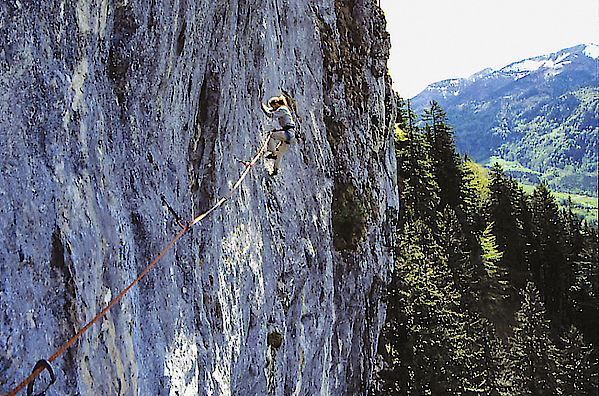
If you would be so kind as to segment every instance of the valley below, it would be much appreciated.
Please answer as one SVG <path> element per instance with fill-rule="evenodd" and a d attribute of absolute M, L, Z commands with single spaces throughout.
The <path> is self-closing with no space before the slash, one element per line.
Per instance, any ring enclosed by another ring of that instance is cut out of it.
<path fill-rule="evenodd" d="M 508 175 L 516 179 L 528 189 L 543 183 L 553 192 L 561 205 L 568 205 L 569 199 L 575 212 L 590 223 L 597 224 L 598 159 L 599 107 L 599 92 L 597 74 L 599 47 L 595 44 L 583 44 L 550 54 L 538 56 L 513 63 L 498 70 L 488 68 L 467 78 L 445 80 L 431 84 L 422 92 L 411 100 L 411 108 L 419 115 L 435 101 L 446 111 L 449 122 L 453 128 L 457 150 L 488 169 L 498 162 Z"/>

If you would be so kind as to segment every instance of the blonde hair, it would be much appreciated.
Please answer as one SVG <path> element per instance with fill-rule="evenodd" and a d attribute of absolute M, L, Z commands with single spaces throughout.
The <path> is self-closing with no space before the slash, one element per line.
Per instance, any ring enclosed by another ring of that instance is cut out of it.
<path fill-rule="evenodd" d="M 268 101 L 268 106 L 274 109 L 276 109 L 282 106 L 284 106 L 288 107 L 286 99 L 284 95 L 280 95 L 282 96 L 275 97 L 271 97 Z"/>

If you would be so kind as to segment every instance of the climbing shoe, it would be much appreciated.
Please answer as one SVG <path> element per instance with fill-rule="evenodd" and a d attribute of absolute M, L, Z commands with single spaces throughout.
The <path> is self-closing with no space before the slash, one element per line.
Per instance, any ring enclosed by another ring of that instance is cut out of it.
<path fill-rule="evenodd" d="M 277 158 L 276 154 L 275 156 L 274 153 L 271 153 L 265 157 L 268 159 L 271 159 L 276 160 Z"/>

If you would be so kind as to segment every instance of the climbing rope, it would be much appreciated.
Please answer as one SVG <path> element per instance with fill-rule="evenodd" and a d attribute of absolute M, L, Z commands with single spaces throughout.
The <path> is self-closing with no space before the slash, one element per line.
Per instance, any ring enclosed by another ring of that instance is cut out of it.
<path fill-rule="evenodd" d="M 244 163 L 246 167 L 237 181 L 231 189 L 228 195 L 222 198 L 218 201 L 209 209 L 186 224 L 182 224 L 178 221 L 181 228 L 179 232 L 162 251 L 144 270 L 137 278 L 133 281 L 116 297 L 90 321 L 65 343 L 47 360 L 41 359 L 35 366 L 32 373 L 6 396 L 14 396 L 27 385 L 28 396 L 33 394 L 33 382 L 43 371 L 47 369 L 51 376 L 51 381 L 48 387 L 54 382 L 54 374 L 50 365 L 58 357 L 75 341 L 83 334 L 97 321 L 101 318 L 142 278 L 147 274 L 150 270 L 166 253 L 185 232 L 205 218 L 225 202 L 230 199 L 246 177 L 250 169 L 254 166 L 266 149 L 270 134 L 251 161 Z M 43 395 L 45 391 L 38 395 Z"/>

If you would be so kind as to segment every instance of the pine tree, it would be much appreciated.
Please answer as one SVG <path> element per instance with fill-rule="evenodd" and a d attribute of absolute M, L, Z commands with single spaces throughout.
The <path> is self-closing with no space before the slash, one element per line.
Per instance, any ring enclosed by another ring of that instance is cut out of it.
<path fill-rule="evenodd" d="M 504 253 L 500 251 L 496 242 L 496 238 L 493 234 L 493 223 L 490 223 L 485 230 L 480 238 L 480 244 L 482 252 L 481 256 L 484 273 L 480 275 L 481 283 L 481 290 L 484 294 L 483 302 L 488 309 L 493 313 L 497 308 L 509 294 L 509 284 L 507 271 L 499 265 Z"/>
<path fill-rule="evenodd" d="M 573 211 L 574 206 L 570 196 L 568 197 L 567 204 L 565 209 L 560 210 L 560 216 L 561 220 L 560 222 L 563 226 L 563 242 L 564 254 L 567 261 L 571 263 L 579 261 L 580 257 L 584 248 L 584 238 L 581 220 L 579 218 Z"/>
<path fill-rule="evenodd" d="M 475 235 L 485 228 L 486 220 L 484 210 L 484 204 L 488 197 L 489 191 L 487 178 L 479 174 L 484 168 L 467 159 L 464 159 L 462 168 L 463 170 L 463 181 L 461 195 L 462 196 L 461 209 L 465 216 L 465 228 L 470 234 Z"/>
<path fill-rule="evenodd" d="M 427 144 L 418 132 L 412 134 L 411 140 L 403 129 L 396 128 L 395 141 L 395 147 L 398 171 L 398 183 L 401 194 L 401 200 L 400 221 L 407 221 L 411 219 L 419 218 L 431 220 L 436 217 L 439 203 L 439 187 L 434 178 L 432 165 L 429 159 Z"/>
<path fill-rule="evenodd" d="M 544 306 L 537 289 L 530 281 L 522 294 L 523 301 L 520 309 L 516 314 L 516 325 L 512 339 L 509 360 L 510 373 L 512 378 L 512 393 L 520 395 L 549 395 L 556 393 L 557 385 L 553 376 L 556 371 L 554 360 L 555 354 L 555 348 L 549 337 L 550 330 Z"/>
<path fill-rule="evenodd" d="M 435 100 L 430 103 L 430 109 L 425 110 L 423 118 L 425 125 L 425 138 L 430 147 L 430 155 L 433 165 L 435 178 L 442 192 L 441 197 L 442 204 L 446 204 L 455 209 L 459 207 L 461 203 L 461 188 L 463 181 L 463 172 L 460 157 L 456 154 L 453 130 L 448 123 L 447 115 Z"/>
<path fill-rule="evenodd" d="M 497 336 L 492 323 L 481 317 L 477 314 L 473 314 L 468 322 L 467 330 L 470 343 L 468 357 L 464 362 L 467 374 L 464 379 L 463 390 L 465 394 L 499 394 L 506 384 L 505 375 L 505 348 L 500 340 Z"/>
<path fill-rule="evenodd" d="M 582 245 L 576 262 L 573 263 L 573 284 L 570 289 L 572 312 L 572 320 L 589 341 L 597 348 L 599 345 L 599 333 L 597 330 L 599 327 L 599 281 L 598 242 L 597 227 L 581 227 Z"/>
<path fill-rule="evenodd" d="M 573 283 L 573 271 L 564 253 L 564 225 L 561 220 L 559 209 L 555 200 L 546 186 L 540 185 L 534 190 L 530 200 L 532 219 L 532 230 L 535 243 L 535 253 L 531 258 L 530 268 L 552 319 L 557 320 L 556 325 L 570 323 L 571 319 L 570 294 L 570 287 Z"/>
<path fill-rule="evenodd" d="M 562 344 L 556 359 L 558 372 L 558 387 L 560 394 L 567 395 L 594 395 L 599 394 L 598 373 L 598 366 L 594 352 L 590 346 L 584 342 L 582 334 L 572 325 L 569 330 L 562 336 L 561 341 Z"/>
<path fill-rule="evenodd" d="M 405 328 L 406 342 L 400 350 L 402 354 L 401 360 L 407 369 L 403 387 L 408 393 L 421 394 L 433 393 L 438 394 L 454 391 L 461 386 L 464 367 L 460 363 L 466 342 L 464 318 L 459 309 L 460 303 L 460 295 L 455 288 L 441 248 L 434 240 L 432 230 L 419 220 L 404 229 L 400 244 L 398 276 L 393 278 L 399 282 L 397 289 L 400 293 L 401 306 L 405 313 L 406 321 Z"/>
<path fill-rule="evenodd" d="M 494 389 L 500 382 L 500 364 L 498 341 L 490 323 L 477 313 L 468 310 L 454 281 L 455 276 L 447 264 L 449 260 L 444 247 L 436 241 L 433 230 L 419 219 L 405 224 L 399 235 L 397 262 L 388 294 L 387 318 L 381 336 L 379 370 L 377 384 L 373 389 L 373 393 L 382 395 L 403 394 L 456 394 L 475 389 Z"/>
<path fill-rule="evenodd" d="M 489 196 L 486 207 L 487 218 L 493 225 L 493 233 L 496 237 L 498 247 L 503 253 L 501 264 L 504 268 L 508 268 L 512 279 L 517 287 L 524 287 L 527 276 L 527 245 L 526 214 L 527 210 L 524 192 L 513 179 L 507 177 L 500 165 L 496 163 L 492 168 L 490 174 L 491 180 L 489 184 Z"/>

